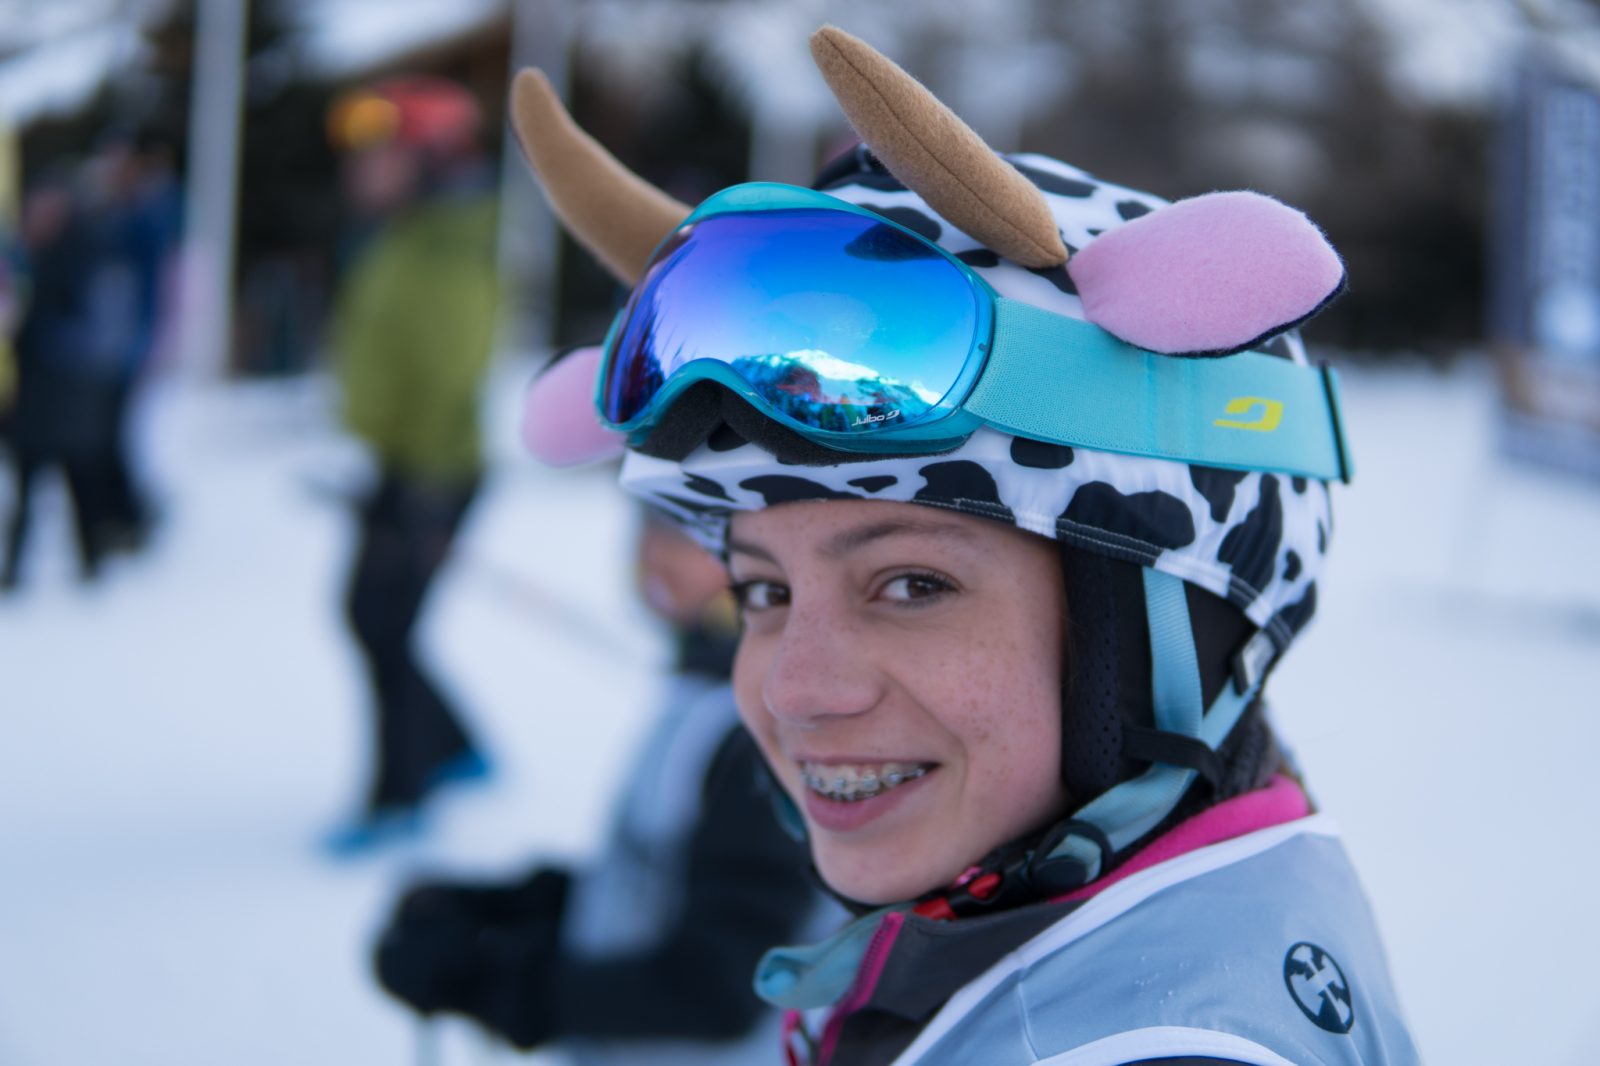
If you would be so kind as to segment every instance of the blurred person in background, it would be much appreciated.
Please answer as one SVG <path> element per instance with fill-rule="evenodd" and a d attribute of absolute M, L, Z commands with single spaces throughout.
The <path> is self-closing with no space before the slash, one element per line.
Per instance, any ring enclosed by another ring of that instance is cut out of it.
<path fill-rule="evenodd" d="M 17 372 L 13 341 L 25 298 L 25 265 L 19 230 L 20 209 L 17 185 L 18 160 L 14 134 L 0 122 L 0 456 L 10 465 L 11 413 L 15 396 Z"/>
<path fill-rule="evenodd" d="M 776 822 L 756 746 L 740 725 L 728 680 L 738 630 L 722 566 L 657 515 L 645 517 L 638 544 L 638 586 L 647 606 L 674 629 L 677 654 L 671 682 L 617 804 L 614 824 L 597 860 L 580 868 L 538 866 L 520 881 L 420 883 L 402 896 L 375 950 L 376 975 L 388 991 L 424 1016 L 444 1012 L 465 1016 L 521 1049 L 554 1043 L 585 1065 L 770 1063 L 778 1036 L 778 1016 L 756 998 L 748 977 L 761 953 L 825 921 L 835 925 L 843 914 L 814 889 L 804 848 Z"/>
<path fill-rule="evenodd" d="M 15 341 L 17 382 L 9 428 L 16 486 L 0 567 L 0 589 L 13 589 L 20 583 L 25 549 L 32 521 L 34 490 L 42 474 L 53 468 L 61 472 L 71 504 L 79 574 L 86 581 L 97 575 L 105 548 L 106 508 L 99 463 L 105 449 L 104 435 L 111 418 L 111 392 L 103 368 L 86 340 L 89 333 L 86 265 L 93 261 L 93 236 L 77 190 L 78 169 L 64 165 L 48 170 L 31 183 L 24 197 L 20 233 L 27 278 L 27 295 Z"/>
<path fill-rule="evenodd" d="M 87 579 L 96 575 L 107 552 L 139 549 L 147 538 L 153 514 L 131 463 L 127 421 L 137 386 L 146 372 L 153 347 L 166 268 L 177 239 L 177 194 L 170 182 L 152 184 L 132 132 L 115 127 L 101 137 L 93 154 L 80 166 L 57 166 L 36 182 L 24 206 L 21 241 L 29 278 L 24 316 L 17 335 L 18 391 L 12 431 L 18 489 L 0 575 L 0 586 L 13 587 L 20 581 L 21 562 L 31 520 L 31 493 L 40 472 L 53 465 L 63 470 L 73 505 L 80 574 Z"/>
<path fill-rule="evenodd" d="M 13 340 L 23 304 L 25 279 L 21 243 L 10 220 L 0 220 L 0 445 L 9 438 L 9 415 L 16 388 L 16 368 Z"/>
<path fill-rule="evenodd" d="M 360 812 L 332 833 L 326 844 L 335 854 L 352 854 L 419 829 L 422 804 L 442 784 L 482 777 L 489 767 L 448 700 L 418 661 L 411 639 L 429 589 L 478 490 L 483 467 L 478 412 L 480 385 L 490 359 L 497 304 L 495 257 L 496 210 L 491 173 L 477 144 L 479 109 L 462 87 L 434 77 L 400 77 L 358 90 L 337 101 L 329 116 L 329 136 L 345 154 L 347 189 L 361 232 L 335 298 L 331 340 L 347 427 L 370 451 L 378 469 L 375 483 L 358 503 L 359 543 L 348 579 L 346 606 L 350 627 L 367 661 L 376 710 L 372 777 Z"/>
<path fill-rule="evenodd" d="M 100 540 L 106 549 L 136 549 L 144 544 L 153 520 L 152 508 L 134 470 L 128 418 L 139 385 L 146 377 L 155 344 L 167 268 L 178 239 L 180 206 L 176 184 L 169 173 L 151 161 L 160 157 L 132 130 L 115 128 L 103 135 L 87 166 L 84 219 L 89 247 L 84 269 L 85 344 L 102 381 L 106 419 L 96 440 L 93 474 L 102 505 Z"/>

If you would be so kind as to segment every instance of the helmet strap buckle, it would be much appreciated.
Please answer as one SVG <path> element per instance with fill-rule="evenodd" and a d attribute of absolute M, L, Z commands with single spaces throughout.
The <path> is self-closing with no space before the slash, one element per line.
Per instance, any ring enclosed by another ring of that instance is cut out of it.
<path fill-rule="evenodd" d="M 1236 692 L 1241 694 L 1258 688 L 1278 656 L 1278 647 L 1264 629 L 1255 632 L 1232 657 L 1232 679 Z"/>

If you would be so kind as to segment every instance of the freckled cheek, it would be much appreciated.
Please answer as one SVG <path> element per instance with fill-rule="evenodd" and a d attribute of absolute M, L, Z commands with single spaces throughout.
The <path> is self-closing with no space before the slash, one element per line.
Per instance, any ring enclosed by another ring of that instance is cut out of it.
<path fill-rule="evenodd" d="M 990 789 L 1005 776 L 1008 761 L 1006 755 L 1011 745 L 1007 708 L 1002 701 L 1002 694 L 992 687 L 975 683 L 972 673 L 960 672 L 947 677 L 947 683 L 934 690 L 941 704 L 934 715 L 945 738 L 944 745 L 950 748 L 969 784 Z"/>
<path fill-rule="evenodd" d="M 1020 832 L 1053 811 L 1063 802 L 1059 776 L 1061 743 L 1059 691 L 1052 687 L 1049 673 L 1017 673 L 1027 666 L 1003 657 L 989 662 L 990 675 L 997 679 L 992 685 L 974 685 L 971 679 L 979 675 L 971 667 L 948 674 L 946 728 L 961 751 L 969 810 L 980 822 L 1000 824 L 1007 833 Z"/>

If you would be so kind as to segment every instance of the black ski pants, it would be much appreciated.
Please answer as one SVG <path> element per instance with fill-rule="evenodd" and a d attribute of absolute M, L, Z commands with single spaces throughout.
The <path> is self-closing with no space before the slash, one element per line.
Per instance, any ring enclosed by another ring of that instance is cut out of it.
<path fill-rule="evenodd" d="M 19 444 L 14 457 L 14 505 L 7 524 L 4 549 L 0 554 L 0 589 L 19 584 L 21 562 L 32 522 L 34 490 L 40 476 L 52 466 L 60 468 L 72 506 L 73 524 L 81 577 L 88 579 L 96 574 L 102 553 L 101 534 L 106 504 L 96 466 L 92 461 L 79 456 L 64 456 L 37 451 Z"/>
<path fill-rule="evenodd" d="M 352 631 L 366 659 L 375 697 L 376 721 L 374 775 L 368 797 L 368 813 L 418 805 L 438 779 L 438 772 L 450 761 L 472 749 L 472 743 L 453 708 L 417 660 L 411 639 L 428 591 L 476 492 L 477 484 L 440 486 L 411 479 L 388 471 L 360 510 L 360 542 L 347 589 L 346 608 Z"/>

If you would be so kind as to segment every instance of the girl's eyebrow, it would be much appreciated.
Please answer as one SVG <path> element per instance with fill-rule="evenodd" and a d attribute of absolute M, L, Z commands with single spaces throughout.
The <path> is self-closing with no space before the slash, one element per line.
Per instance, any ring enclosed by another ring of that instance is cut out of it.
<path fill-rule="evenodd" d="M 892 520 L 854 527 L 840 531 L 824 542 L 818 552 L 825 559 L 836 560 L 872 542 L 890 537 L 906 535 L 938 537 L 970 542 L 977 538 L 973 532 L 964 527 L 948 523 L 907 520 Z M 776 564 L 776 558 L 767 550 L 759 545 L 730 539 L 727 543 L 728 554 L 741 554 Z"/>
<path fill-rule="evenodd" d="M 838 559 L 875 541 L 896 536 L 930 536 L 971 542 L 976 536 L 964 527 L 942 522 L 902 519 L 885 521 L 842 530 L 827 540 L 820 549 L 820 554 L 829 559 Z"/>
<path fill-rule="evenodd" d="M 741 554 L 753 557 L 767 562 L 776 563 L 775 559 L 770 552 L 760 546 L 730 539 L 726 541 L 725 550 L 728 555 Z"/>

